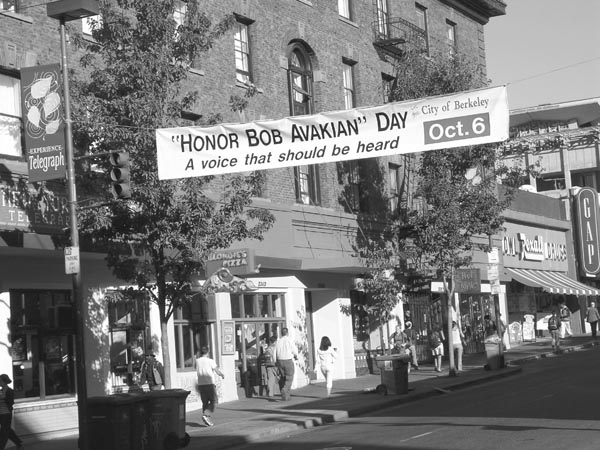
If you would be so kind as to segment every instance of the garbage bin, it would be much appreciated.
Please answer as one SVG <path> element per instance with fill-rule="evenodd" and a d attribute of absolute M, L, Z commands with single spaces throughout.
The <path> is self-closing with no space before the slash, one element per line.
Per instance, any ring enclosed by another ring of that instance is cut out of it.
<path fill-rule="evenodd" d="M 382 395 L 406 394 L 408 391 L 408 377 L 410 356 L 405 354 L 394 354 L 390 355 L 377 356 L 375 359 L 376 366 L 380 369 L 381 379 L 381 384 L 376 387 L 376 392 Z"/>
<path fill-rule="evenodd" d="M 133 449 L 132 432 L 131 428 L 132 408 L 135 398 L 122 395 L 112 395 L 101 397 L 92 397 L 88 399 L 87 408 L 88 432 L 88 440 L 90 450 L 126 450 Z"/>
<path fill-rule="evenodd" d="M 485 368 L 487 370 L 495 370 L 504 367 L 504 357 L 501 351 L 502 342 L 497 334 L 493 334 L 487 337 L 486 337 L 484 341 L 487 361 Z"/>
<path fill-rule="evenodd" d="M 166 390 L 151 391 L 142 395 L 148 398 L 149 404 L 147 414 L 148 424 L 149 445 L 145 450 L 174 450 L 188 445 L 191 437 L 185 432 L 186 418 L 186 399 L 190 392 L 182 389 L 168 389 Z"/>

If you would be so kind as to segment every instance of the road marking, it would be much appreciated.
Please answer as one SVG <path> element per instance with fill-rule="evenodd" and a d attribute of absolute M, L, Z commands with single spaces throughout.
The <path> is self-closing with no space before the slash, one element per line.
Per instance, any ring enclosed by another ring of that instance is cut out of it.
<path fill-rule="evenodd" d="M 425 433 L 419 435 L 413 436 L 409 438 L 405 439 L 399 441 L 400 443 L 409 441 L 421 438 L 432 434 L 443 429 L 444 428 L 440 428 L 440 429 L 435 430 Z"/>

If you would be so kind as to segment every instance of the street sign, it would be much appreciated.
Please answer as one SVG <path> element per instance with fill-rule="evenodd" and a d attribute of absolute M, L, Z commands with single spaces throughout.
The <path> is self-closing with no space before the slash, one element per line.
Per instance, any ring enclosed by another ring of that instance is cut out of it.
<path fill-rule="evenodd" d="M 64 251 L 65 257 L 65 274 L 76 274 L 80 272 L 80 256 L 79 247 L 65 247 Z"/>

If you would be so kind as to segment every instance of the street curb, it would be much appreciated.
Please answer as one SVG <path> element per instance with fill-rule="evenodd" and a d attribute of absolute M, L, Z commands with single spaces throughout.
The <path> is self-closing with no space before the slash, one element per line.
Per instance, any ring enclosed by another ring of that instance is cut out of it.
<path fill-rule="evenodd" d="M 575 351 L 588 348 L 592 348 L 600 345 L 600 342 L 590 342 L 588 343 L 582 344 L 566 347 L 557 353 L 552 351 L 529 356 L 517 359 L 511 360 L 509 364 L 516 364 L 518 365 L 526 363 L 535 361 L 541 359 L 551 357 L 555 357 L 565 353 L 569 353 Z"/>

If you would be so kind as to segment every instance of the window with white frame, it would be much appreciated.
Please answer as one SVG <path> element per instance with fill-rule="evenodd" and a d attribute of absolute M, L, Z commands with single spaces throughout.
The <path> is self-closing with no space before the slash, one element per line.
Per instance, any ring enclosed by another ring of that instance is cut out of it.
<path fill-rule="evenodd" d="M 101 15 L 93 15 L 95 16 L 86 17 L 81 19 L 82 32 L 84 35 L 91 36 L 93 31 L 99 27 L 101 23 Z"/>
<path fill-rule="evenodd" d="M 19 6 L 20 1 L 18 0 L 0 0 L 0 10 L 5 11 L 16 13 L 19 12 Z"/>
<path fill-rule="evenodd" d="M 250 22 L 239 17 L 238 16 L 234 34 L 236 78 L 237 81 L 245 84 L 252 82 L 251 65 L 250 51 L 249 28 Z"/>
<path fill-rule="evenodd" d="M 320 205 L 320 195 L 319 172 L 317 165 L 303 165 L 294 168 L 296 187 L 296 198 L 299 203 L 310 205 Z"/>
<path fill-rule="evenodd" d="M 389 22 L 387 4 L 387 0 L 376 0 L 376 8 L 377 26 L 377 30 L 380 38 L 384 39 L 389 37 Z"/>
<path fill-rule="evenodd" d="M 350 0 L 338 0 L 338 8 L 339 14 L 340 16 L 350 20 L 352 19 L 351 14 L 351 9 Z"/>
<path fill-rule="evenodd" d="M 428 38 L 427 9 L 423 6 L 417 3 L 415 4 L 416 18 L 416 25 L 424 32 L 424 37 L 419 37 L 418 45 L 422 52 L 428 55 L 429 53 Z"/>
<path fill-rule="evenodd" d="M 23 149 L 21 144 L 22 134 L 21 102 L 20 97 L 20 80 L 15 76 L 9 75 L 5 73 L 0 73 L 0 105 L 0 154 L 5 155 L 19 157 L 23 156 Z"/>
<path fill-rule="evenodd" d="M 193 370 L 195 364 L 195 360 L 202 346 L 206 346 L 211 347 L 213 339 L 213 323 L 208 321 L 208 303 L 206 297 L 201 294 L 196 294 L 189 303 L 181 306 L 174 311 L 174 318 L 175 356 L 177 371 Z"/>
<path fill-rule="evenodd" d="M 456 31 L 456 24 L 449 20 L 446 20 L 446 32 L 448 47 L 448 54 L 451 58 L 456 56 L 457 52 Z"/>
<path fill-rule="evenodd" d="M 344 94 L 344 99 L 345 109 L 351 109 L 355 107 L 355 101 L 354 78 L 354 63 L 343 59 L 342 74 Z"/>

